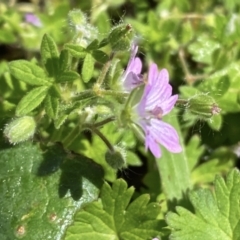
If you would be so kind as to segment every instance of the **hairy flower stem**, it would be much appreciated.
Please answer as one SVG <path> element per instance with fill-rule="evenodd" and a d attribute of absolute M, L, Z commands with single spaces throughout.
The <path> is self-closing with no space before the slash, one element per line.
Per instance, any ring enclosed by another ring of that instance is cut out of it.
<path fill-rule="evenodd" d="M 71 145 L 71 144 L 79 135 L 81 131 L 81 129 L 79 125 L 77 124 L 71 131 L 62 141 L 62 143 L 64 146 L 66 148 Z"/>
<path fill-rule="evenodd" d="M 189 102 L 189 100 L 185 99 L 179 99 L 176 101 L 176 105 L 186 107 L 186 106 Z"/>
<path fill-rule="evenodd" d="M 92 127 L 91 130 L 100 137 L 103 142 L 105 143 L 108 148 L 110 152 L 114 153 L 115 152 L 114 148 L 107 138 L 96 128 L 94 127 Z"/>
<path fill-rule="evenodd" d="M 109 60 L 107 61 L 103 67 L 102 71 L 99 76 L 96 83 L 100 86 L 101 86 L 104 81 L 104 80 L 109 69 L 111 65 L 112 60 L 114 56 L 114 52 L 111 52 L 110 57 L 109 55 Z"/>
<path fill-rule="evenodd" d="M 100 127 L 106 124 L 115 120 L 115 118 L 116 117 L 112 116 L 108 118 L 107 118 L 102 121 L 95 123 L 94 126 L 96 128 Z"/>

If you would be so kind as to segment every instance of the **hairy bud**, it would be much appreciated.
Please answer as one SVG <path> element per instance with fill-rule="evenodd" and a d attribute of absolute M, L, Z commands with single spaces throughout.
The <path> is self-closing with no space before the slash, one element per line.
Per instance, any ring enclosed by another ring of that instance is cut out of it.
<path fill-rule="evenodd" d="M 113 51 L 128 51 L 130 48 L 132 44 L 134 36 L 134 33 L 132 28 L 130 24 L 121 24 L 113 28 L 108 37 L 109 42 L 112 47 Z"/>
<path fill-rule="evenodd" d="M 114 151 L 112 151 L 108 150 L 105 155 L 105 159 L 108 164 L 115 170 L 120 169 L 126 164 L 126 155 L 124 149 L 123 149 L 118 146 L 114 146 Z"/>
<path fill-rule="evenodd" d="M 25 117 L 22 117 L 15 119 L 11 122 L 5 126 L 4 133 L 5 137 L 9 140 L 10 143 L 15 144 L 25 141 L 29 139 L 34 135 L 36 127 L 36 123 L 33 117 L 27 116 L 23 116 Z"/>
<path fill-rule="evenodd" d="M 206 118 L 210 118 L 214 115 L 219 114 L 221 110 L 218 106 L 214 98 L 206 94 L 199 94 L 189 99 L 186 108 L 192 113 L 199 116 L 200 117 Z"/>

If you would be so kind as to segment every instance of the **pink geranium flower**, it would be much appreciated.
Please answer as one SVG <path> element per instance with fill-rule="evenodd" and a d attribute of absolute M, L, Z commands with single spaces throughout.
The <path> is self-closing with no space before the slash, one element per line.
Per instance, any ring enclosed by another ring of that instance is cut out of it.
<path fill-rule="evenodd" d="M 140 59 L 141 58 L 135 57 L 137 53 L 138 49 L 138 47 L 137 45 L 133 45 L 131 49 L 131 55 L 129 60 L 128 65 L 122 77 L 122 83 L 123 89 L 127 92 L 132 92 L 130 91 L 143 83 L 143 79 L 141 73 L 142 67 L 142 63 Z"/>
<path fill-rule="evenodd" d="M 134 107 L 136 115 L 135 123 L 140 126 L 143 130 L 145 134 L 145 145 L 146 149 L 150 149 L 154 156 L 158 158 L 161 156 L 161 152 L 159 144 L 163 145 L 166 149 L 173 153 L 177 153 L 182 151 L 179 141 L 179 137 L 175 129 L 169 124 L 163 121 L 162 122 L 162 117 L 170 112 L 173 108 L 178 98 L 178 95 L 172 95 L 172 88 L 169 82 L 169 78 L 168 73 L 166 69 L 162 69 L 159 73 L 156 64 L 152 64 L 149 71 L 148 78 L 148 82 L 145 87 L 143 95 L 139 103 Z"/>

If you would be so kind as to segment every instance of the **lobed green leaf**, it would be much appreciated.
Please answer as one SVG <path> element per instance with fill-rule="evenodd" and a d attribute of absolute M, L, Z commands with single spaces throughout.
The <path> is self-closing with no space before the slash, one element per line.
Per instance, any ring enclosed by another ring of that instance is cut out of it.
<path fill-rule="evenodd" d="M 74 224 L 69 227 L 66 234 L 66 240 L 83 239 L 112 239 L 116 240 L 121 239 L 126 240 L 131 239 L 142 240 L 151 239 L 154 237 L 162 235 L 161 230 L 163 226 L 162 221 L 156 219 L 160 211 L 160 206 L 156 203 L 149 203 L 149 195 L 146 194 L 139 197 L 130 204 L 130 201 L 134 191 L 133 188 L 127 188 L 127 184 L 122 179 L 118 179 L 113 183 L 112 188 L 106 183 L 103 185 L 101 193 L 101 203 L 99 202 L 91 203 L 81 210 L 76 215 Z"/>
<path fill-rule="evenodd" d="M 229 240 L 238 240 L 240 237 L 240 207 L 239 203 L 240 195 L 240 174 L 238 170 L 234 168 L 227 176 L 226 180 L 219 176 L 217 176 L 214 182 L 214 190 L 206 189 L 200 189 L 190 193 L 190 198 L 196 213 L 194 214 L 187 210 L 181 207 L 176 208 L 177 213 L 173 213 L 171 212 L 167 214 L 167 221 L 172 230 L 172 234 L 170 235 L 170 239 L 183 240 Z"/>

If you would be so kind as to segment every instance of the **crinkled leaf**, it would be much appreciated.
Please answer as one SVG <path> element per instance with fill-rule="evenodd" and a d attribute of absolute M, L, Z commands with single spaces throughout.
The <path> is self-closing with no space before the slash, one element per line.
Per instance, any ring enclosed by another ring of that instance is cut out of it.
<path fill-rule="evenodd" d="M 150 197 L 146 194 L 142 195 L 130 203 L 131 198 L 134 192 L 133 188 L 127 188 L 127 183 L 120 179 L 113 182 L 112 189 L 106 182 L 103 186 L 101 192 L 101 205 L 100 202 L 90 204 L 85 207 L 76 214 L 74 224 L 68 228 L 65 240 L 82 239 L 111 239 L 115 240 L 119 239 L 128 240 L 142 240 L 151 239 L 157 236 L 162 235 L 160 231 L 164 225 L 161 220 L 156 219 L 160 211 L 160 206 L 156 203 L 149 203 Z"/>
<path fill-rule="evenodd" d="M 66 44 L 65 47 L 70 53 L 73 57 L 80 58 L 84 58 L 86 56 L 86 52 L 87 53 L 85 48 L 75 44 Z"/>
<path fill-rule="evenodd" d="M 46 96 L 48 92 L 49 87 L 41 86 L 43 87 L 39 87 L 35 88 L 26 94 L 21 100 L 17 106 L 16 110 L 16 114 L 17 116 L 21 116 L 25 115 L 33 110 L 37 107 L 39 106 Z"/>
<path fill-rule="evenodd" d="M 59 55 L 57 47 L 53 39 L 49 35 L 45 34 L 43 37 L 41 45 L 41 55 L 42 61 L 48 72 L 50 77 L 54 76 L 57 76 L 59 69 Z"/>
<path fill-rule="evenodd" d="M 78 73 L 73 71 L 67 71 L 62 73 L 57 77 L 57 81 L 58 83 L 71 82 L 79 78 L 80 77 Z"/>
<path fill-rule="evenodd" d="M 45 73 L 43 69 L 35 64 L 25 60 L 17 60 L 9 63 L 9 66 L 10 72 L 13 76 L 19 80 L 29 84 L 32 85 L 40 86 L 45 85 L 49 85 L 49 81 L 48 81 Z"/>
<path fill-rule="evenodd" d="M 195 210 L 195 215 L 188 210 L 181 207 L 176 208 L 177 213 L 173 213 L 171 212 L 167 214 L 167 221 L 173 233 L 170 235 L 170 239 L 183 240 L 231 240 L 236 240 L 240 239 L 240 207 L 239 203 L 240 195 L 240 174 L 238 170 L 234 168 L 227 176 L 226 180 L 219 176 L 217 176 L 214 182 L 214 187 L 212 190 L 208 189 L 200 189 L 190 193 L 190 198 Z"/>
<path fill-rule="evenodd" d="M 87 53 L 86 58 L 85 56 L 82 68 L 82 78 L 84 82 L 88 82 L 91 78 L 93 74 L 94 66 L 94 60 L 91 54 Z"/>
<path fill-rule="evenodd" d="M 73 155 L 69 156 L 65 153 L 60 145 L 53 146 L 47 150 L 42 151 L 35 145 L 28 143 L 15 147 L 0 151 L 0 203 L 0 240 L 15 239 L 31 240 L 40 239 L 46 239 L 59 240 L 63 238 L 67 226 L 71 224 L 76 211 L 84 204 L 92 201 L 97 198 L 102 182 L 102 172 L 100 167 L 87 158 L 80 155 Z"/>
<path fill-rule="evenodd" d="M 53 96 L 49 95 L 47 95 L 45 99 L 45 110 L 47 114 L 50 118 L 55 119 L 57 117 L 59 108 L 59 99 Z"/>

